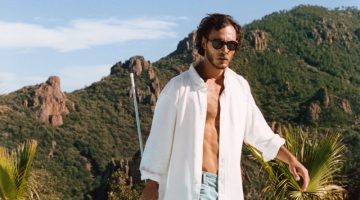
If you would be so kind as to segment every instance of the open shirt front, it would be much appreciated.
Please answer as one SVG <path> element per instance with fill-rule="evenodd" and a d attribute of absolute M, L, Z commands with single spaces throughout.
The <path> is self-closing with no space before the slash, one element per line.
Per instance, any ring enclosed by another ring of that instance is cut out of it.
<path fill-rule="evenodd" d="M 198 200 L 201 186 L 202 164 L 204 131 L 207 109 L 207 85 L 198 74 L 193 65 L 187 71 L 171 79 L 162 91 L 157 102 L 152 123 L 151 131 L 145 147 L 140 167 L 142 179 L 150 179 L 159 182 L 159 200 Z M 241 76 L 237 74 L 231 69 L 227 68 L 224 75 L 224 89 L 220 96 L 220 119 L 218 184 L 219 200 L 243 200 L 242 180 L 240 162 L 243 142 L 250 144 L 262 152 L 265 160 L 270 160 L 276 157 L 279 148 L 286 142 L 271 130 L 253 99 L 248 82 Z"/>

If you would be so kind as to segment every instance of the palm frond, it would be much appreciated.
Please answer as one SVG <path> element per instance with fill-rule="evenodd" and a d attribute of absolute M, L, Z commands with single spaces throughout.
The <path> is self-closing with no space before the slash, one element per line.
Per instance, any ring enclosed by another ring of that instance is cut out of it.
<path fill-rule="evenodd" d="M 14 170 L 13 164 L 11 161 L 11 157 L 10 153 L 6 148 L 0 147 L 0 195 L 1 199 L 15 199 L 16 197 L 16 190 L 13 188 L 16 188 L 15 181 L 13 174 Z"/>
<path fill-rule="evenodd" d="M 36 193 L 38 197 L 35 186 L 31 177 L 31 169 L 34 158 L 36 153 L 37 143 L 35 140 L 30 140 L 20 145 L 14 150 L 10 152 L 7 148 L 0 147 L 0 199 L 19 200 L 24 199 L 26 193 Z"/>
<path fill-rule="evenodd" d="M 265 162 L 262 157 L 261 153 L 252 146 L 247 145 L 255 160 L 259 161 L 268 173 L 269 177 L 268 186 L 264 188 L 266 199 L 342 199 L 346 196 L 346 191 L 343 187 L 344 181 L 341 180 L 340 171 L 344 163 L 344 159 L 343 155 L 345 151 L 345 147 L 342 143 L 341 137 L 339 133 L 325 133 L 320 141 L 320 135 L 317 130 L 310 131 L 299 128 L 294 128 L 290 126 L 282 129 L 286 142 L 286 146 L 309 171 L 310 181 L 307 191 L 303 192 L 300 191 L 301 186 L 294 178 L 287 165 L 279 161 L 275 161 Z"/>
<path fill-rule="evenodd" d="M 37 143 L 35 140 L 30 140 L 18 146 L 18 147 L 15 151 L 14 150 L 12 155 L 14 156 L 16 171 L 15 179 L 18 191 L 18 196 L 23 197 L 26 191 L 28 184 L 31 169 L 34 158 L 36 153 Z"/>

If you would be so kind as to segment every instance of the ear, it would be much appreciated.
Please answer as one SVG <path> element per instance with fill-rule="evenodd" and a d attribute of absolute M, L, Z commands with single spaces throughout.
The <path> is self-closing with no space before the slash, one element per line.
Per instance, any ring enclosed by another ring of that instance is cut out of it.
<path fill-rule="evenodd" d="M 202 37 L 202 47 L 205 51 L 206 48 L 207 40 L 205 37 Z"/>

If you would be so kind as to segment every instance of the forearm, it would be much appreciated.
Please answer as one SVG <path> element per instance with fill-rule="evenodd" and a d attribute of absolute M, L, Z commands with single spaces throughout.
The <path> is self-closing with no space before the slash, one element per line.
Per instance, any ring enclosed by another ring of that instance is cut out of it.
<path fill-rule="evenodd" d="M 158 190 L 159 184 L 155 181 L 148 179 L 146 182 L 146 184 L 141 197 L 140 199 L 143 200 L 157 200 L 158 198 Z"/>
<path fill-rule="evenodd" d="M 301 189 L 302 192 L 306 190 L 308 186 L 310 181 L 309 174 L 307 170 L 297 159 L 291 152 L 286 149 L 284 145 L 280 147 L 280 148 L 277 155 L 277 159 L 281 160 L 281 161 L 286 163 L 289 165 L 289 169 L 297 181 L 301 180 L 300 179 L 301 176 L 303 180 L 303 185 Z"/>
<path fill-rule="evenodd" d="M 297 161 L 297 158 L 288 150 L 287 149 L 284 145 L 282 145 L 279 150 L 277 155 L 276 158 L 283 162 L 287 163 L 288 165 L 292 163 Z"/>
<path fill-rule="evenodd" d="M 148 188 L 156 189 L 157 190 L 159 185 L 158 182 L 148 179 L 147 181 L 146 179 L 146 183 L 145 187 L 150 187 Z"/>

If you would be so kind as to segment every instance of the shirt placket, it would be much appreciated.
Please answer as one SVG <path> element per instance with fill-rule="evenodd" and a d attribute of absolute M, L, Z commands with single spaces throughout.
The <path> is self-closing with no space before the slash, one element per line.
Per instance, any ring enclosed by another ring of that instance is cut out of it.
<path fill-rule="evenodd" d="M 218 188 L 219 198 L 220 200 L 225 199 L 225 193 L 226 195 L 225 188 L 225 175 L 226 163 L 225 154 L 226 152 L 224 148 L 226 148 L 225 140 L 224 138 L 224 134 L 227 134 L 225 130 L 226 118 L 227 117 L 225 113 L 226 109 L 225 107 L 226 105 L 225 100 L 226 102 L 226 100 L 225 89 L 221 94 L 219 99 L 220 103 L 220 125 L 219 146 L 219 155 L 218 182 Z"/>
<path fill-rule="evenodd" d="M 197 88 L 197 93 L 199 100 L 199 104 L 201 112 L 200 114 L 202 123 L 199 130 L 202 133 L 204 132 L 206 120 L 207 108 L 207 92 L 208 88 L 206 83 L 204 82 L 203 81 Z M 195 179 L 195 185 L 199 187 L 197 188 L 196 189 L 196 194 L 197 198 L 200 194 L 201 178 L 202 172 L 201 174 L 202 168 L 199 168 L 200 172 L 199 174 L 200 176 L 199 177 Z M 198 143 L 201 148 L 200 148 L 197 150 L 202 152 L 202 148 L 203 144 L 204 136 L 203 134 L 200 134 L 201 136 L 199 139 Z M 202 160 L 199 160 L 200 164 L 199 166 L 202 166 Z"/>

